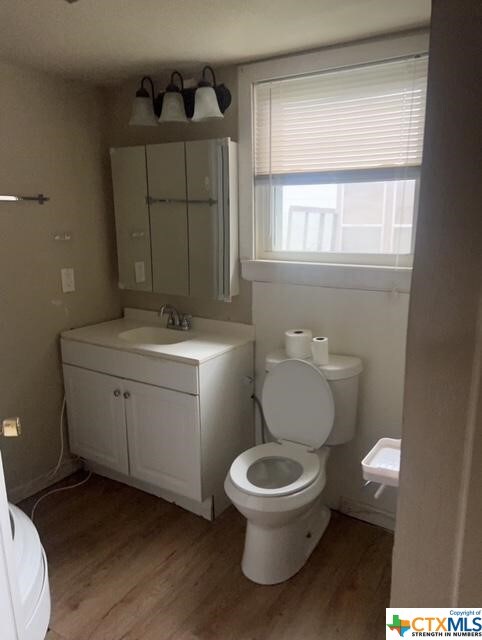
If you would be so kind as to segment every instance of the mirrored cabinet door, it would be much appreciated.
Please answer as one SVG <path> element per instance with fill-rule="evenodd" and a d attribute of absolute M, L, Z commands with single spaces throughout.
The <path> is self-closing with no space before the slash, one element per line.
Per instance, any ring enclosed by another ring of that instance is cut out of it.
<path fill-rule="evenodd" d="M 237 200 L 237 153 L 236 144 L 229 139 L 220 139 L 186 142 L 186 166 L 188 205 L 189 251 L 190 271 L 190 295 L 197 297 L 228 301 L 239 292 L 238 283 L 238 223 Z"/>
<path fill-rule="evenodd" d="M 189 292 L 188 232 L 186 193 L 185 152 L 184 142 L 153 145 L 146 146 L 152 252 L 153 292 L 188 296 Z"/>
<path fill-rule="evenodd" d="M 151 251 L 149 213 L 149 209 L 146 200 L 147 192 L 146 164 L 145 149 L 142 145 L 134 147 L 114 148 L 110 150 L 113 185 L 119 274 L 119 287 L 125 289 L 152 291 Z"/>
<path fill-rule="evenodd" d="M 220 233 L 222 241 L 222 227 L 219 223 L 219 183 L 218 174 L 219 164 L 218 160 L 219 146 L 216 140 L 203 140 L 186 143 L 186 168 L 188 201 L 190 280 L 190 295 L 200 298 L 217 298 L 219 290 L 219 259 Z"/>

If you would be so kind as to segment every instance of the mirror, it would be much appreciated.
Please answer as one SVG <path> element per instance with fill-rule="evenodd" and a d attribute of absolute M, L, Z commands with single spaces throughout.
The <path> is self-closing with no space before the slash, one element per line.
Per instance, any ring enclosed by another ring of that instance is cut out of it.
<path fill-rule="evenodd" d="M 227 138 L 186 142 L 181 142 L 111 149 L 111 156 L 119 272 L 119 284 L 121 288 L 229 301 L 238 291 L 236 144 Z"/>

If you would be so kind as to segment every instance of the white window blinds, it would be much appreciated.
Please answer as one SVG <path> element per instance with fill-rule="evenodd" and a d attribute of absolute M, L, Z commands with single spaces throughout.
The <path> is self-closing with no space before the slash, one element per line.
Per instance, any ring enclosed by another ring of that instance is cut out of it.
<path fill-rule="evenodd" d="M 421 164 L 425 108 L 427 72 L 427 55 L 338 70 L 311 75 L 260 83 L 254 86 L 255 112 L 255 175 L 260 176 L 335 172 L 378 169 L 392 170 L 404 167 L 417 167 Z"/>

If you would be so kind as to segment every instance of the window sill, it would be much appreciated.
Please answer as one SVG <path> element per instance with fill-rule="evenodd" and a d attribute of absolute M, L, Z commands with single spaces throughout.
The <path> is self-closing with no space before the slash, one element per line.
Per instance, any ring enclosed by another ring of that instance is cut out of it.
<path fill-rule="evenodd" d="M 338 264 L 293 262 L 265 260 L 242 260 L 242 277 L 247 280 L 257 282 L 284 283 L 320 287 L 342 289 L 351 289 L 373 291 L 394 291 L 402 293 L 409 293 L 411 280 L 412 268 L 408 267 L 394 267 Z"/>

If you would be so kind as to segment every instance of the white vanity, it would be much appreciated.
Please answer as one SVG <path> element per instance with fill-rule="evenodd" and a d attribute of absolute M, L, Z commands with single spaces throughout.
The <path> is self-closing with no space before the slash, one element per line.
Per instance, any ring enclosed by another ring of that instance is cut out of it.
<path fill-rule="evenodd" d="M 85 460 L 88 468 L 99 474 L 121 481 L 163 498 L 211 520 L 229 504 L 222 487 L 232 459 L 254 443 L 252 393 L 254 328 L 250 325 L 193 318 L 191 331 L 178 331 L 164 328 L 156 312 L 127 309 L 122 319 L 63 332 L 61 342 L 71 451 Z"/>

